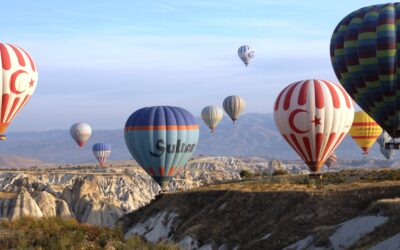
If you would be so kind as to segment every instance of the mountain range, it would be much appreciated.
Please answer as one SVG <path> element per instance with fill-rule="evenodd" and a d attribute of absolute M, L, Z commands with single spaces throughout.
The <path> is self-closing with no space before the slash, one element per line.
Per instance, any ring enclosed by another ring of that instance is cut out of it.
<path fill-rule="evenodd" d="M 299 159 L 297 155 L 283 139 L 275 126 L 274 119 L 272 114 L 249 113 L 241 116 L 239 120 L 234 124 L 225 116 L 219 125 L 215 133 L 211 133 L 202 121 L 198 118 L 200 126 L 200 139 L 194 155 L 249 157 L 255 156 L 262 157 L 269 159 L 292 160 Z M 109 160 L 127 160 L 132 158 L 126 147 L 123 134 L 123 129 L 107 130 L 97 130 L 93 127 L 93 133 L 87 144 L 83 149 L 80 149 L 70 137 L 69 130 L 65 129 L 35 132 L 13 132 L 7 134 L 7 140 L 0 143 L 0 154 L 15 155 L 32 158 L 51 163 L 87 163 L 95 161 L 91 148 L 94 143 L 101 142 L 106 142 L 112 144 L 112 153 Z M 344 140 L 337 149 L 337 154 L 340 159 L 353 160 L 362 159 L 361 151 L 352 139 L 347 135 Z M 379 152 L 377 145 L 375 144 L 370 153 L 369 158 L 382 158 Z"/>

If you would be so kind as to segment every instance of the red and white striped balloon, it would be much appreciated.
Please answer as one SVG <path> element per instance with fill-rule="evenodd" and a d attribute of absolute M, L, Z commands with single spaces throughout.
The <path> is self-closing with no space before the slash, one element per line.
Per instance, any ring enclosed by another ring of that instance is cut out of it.
<path fill-rule="evenodd" d="M 353 121 L 354 113 L 353 103 L 350 97 L 340 85 L 326 80 L 315 80 L 311 79 L 297 82 L 289 85 L 279 94 L 275 102 L 274 109 L 274 116 L 276 125 L 284 138 L 305 162 L 313 172 L 318 171 L 327 159 L 343 139 L 349 130 Z"/>
<path fill-rule="evenodd" d="M 0 140 L 3 140 L 7 137 L 3 134 L 12 120 L 19 111 L 27 102 L 33 93 L 36 87 L 38 78 L 38 73 L 34 62 L 30 55 L 21 48 L 10 44 L 0 43 L 1 73 L 0 83 L 0 99 L 1 97 L 0 106 Z"/>

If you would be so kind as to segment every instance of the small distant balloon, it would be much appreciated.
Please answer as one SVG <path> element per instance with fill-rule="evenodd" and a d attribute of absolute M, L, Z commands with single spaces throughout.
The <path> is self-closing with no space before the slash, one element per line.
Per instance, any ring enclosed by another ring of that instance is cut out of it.
<path fill-rule="evenodd" d="M 23 49 L 15 45 L 0 43 L 0 59 L 1 69 L 0 68 L 1 77 L 0 102 L 1 103 L 0 116 L 0 140 L 4 140 L 7 138 L 4 134 L 14 117 L 29 100 L 36 88 L 38 80 L 38 72 L 35 64 L 31 56 Z"/>
<path fill-rule="evenodd" d="M 238 119 L 240 115 L 243 111 L 245 107 L 245 102 L 243 98 L 239 96 L 235 95 L 233 95 L 225 98 L 223 102 L 223 107 L 225 111 L 232 120 L 234 122 Z"/>
<path fill-rule="evenodd" d="M 201 115 L 202 119 L 207 126 L 211 129 L 211 132 L 214 132 L 218 124 L 219 124 L 223 117 L 223 111 L 220 107 L 216 106 L 207 106 L 202 110 Z"/>
<path fill-rule="evenodd" d="M 329 157 L 326 161 L 325 164 L 328 168 L 330 168 L 336 164 L 337 160 L 337 156 L 335 152 L 335 150 Z"/>
<path fill-rule="evenodd" d="M 396 151 L 392 148 L 386 148 L 385 144 L 393 142 L 393 138 L 385 131 L 383 131 L 379 137 L 378 136 L 377 142 L 379 145 L 379 149 L 382 155 L 388 160 L 389 160 L 394 156 L 395 152 Z"/>
<path fill-rule="evenodd" d="M 248 45 L 244 45 L 240 47 L 239 47 L 238 51 L 238 55 L 239 57 L 243 62 L 246 66 L 247 67 L 251 60 L 254 58 L 255 54 L 255 49 Z"/>
<path fill-rule="evenodd" d="M 111 153 L 111 145 L 107 143 L 97 143 L 95 144 L 94 144 L 92 149 L 95 157 L 99 163 L 100 167 L 103 167 L 108 157 Z"/>
<path fill-rule="evenodd" d="M 92 131 L 90 125 L 86 123 L 76 123 L 72 125 L 70 129 L 70 135 L 79 146 L 81 148 L 82 148 L 90 137 L 92 133 Z"/>

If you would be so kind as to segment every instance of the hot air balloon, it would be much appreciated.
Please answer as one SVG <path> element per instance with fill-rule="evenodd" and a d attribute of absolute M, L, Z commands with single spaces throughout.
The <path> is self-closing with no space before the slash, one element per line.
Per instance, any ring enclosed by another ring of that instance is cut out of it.
<path fill-rule="evenodd" d="M 214 132 L 217 126 L 220 122 L 223 117 L 223 111 L 220 107 L 216 106 L 207 106 L 202 110 L 201 115 L 202 119 L 211 130 L 212 134 Z"/>
<path fill-rule="evenodd" d="M 278 96 L 275 102 L 274 109 L 274 116 L 276 125 L 283 137 L 309 167 L 312 172 L 319 171 L 327 159 L 343 139 L 349 130 L 353 121 L 354 111 L 353 105 L 351 99 L 341 86 L 326 80 L 304 80 L 288 85 Z"/>
<path fill-rule="evenodd" d="M 388 160 L 390 160 L 393 156 L 395 154 L 395 150 L 393 149 L 386 149 L 385 146 L 379 146 L 379 149 L 382 155 Z"/>
<path fill-rule="evenodd" d="M 94 144 L 92 149 L 93 151 L 94 156 L 95 156 L 99 163 L 100 167 L 103 167 L 106 160 L 111 153 L 111 145 L 107 143 L 97 143 L 95 144 Z"/>
<path fill-rule="evenodd" d="M 189 160 L 195 150 L 199 136 L 199 127 L 194 116 L 189 112 L 183 108 L 168 106 L 154 106 L 140 109 L 134 112 L 128 119 L 125 126 L 125 141 L 128 148 L 133 157 L 144 170 L 161 186 L 162 190 L 166 190 L 170 182 L 173 178 Z"/>
<path fill-rule="evenodd" d="M 238 55 L 240 59 L 244 62 L 245 66 L 247 67 L 250 62 L 254 57 L 255 53 L 255 49 L 248 45 L 244 45 L 240 47 L 239 47 L 238 51 Z"/>
<path fill-rule="evenodd" d="M 91 135 L 92 131 L 90 125 L 89 125 L 85 123 L 76 123 L 72 125 L 70 129 L 70 134 L 71 136 L 79 146 L 81 148 L 83 147 Z"/>
<path fill-rule="evenodd" d="M 245 103 L 244 99 L 239 96 L 235 95 L 233 95 L 225 98 L 223 102 L 223 107 L 225 111 L 229 116 L 232 120 L 234 122 L 237 120 L 244 109 L 245 107 Z"/>
<path fill-rule="evenodd" d="M 399 35 L 400 29 L 398 24 L 400 20 L 399 14 L 400 8 L 400 3 L 390 3 L 366 7 L 353 12 L 348 15 L 337 25 L 332 36 L 330 47 L 331 60 L 335 72 L 341 84 L 360 107 L 366 112 L 386 131 L 394 138 L 400 137 L 400 94 L 399 90 L 400 86 L 399 82 L 400 68 L 398 67 L 400 47 L 395 45 L 399 43 Z"/>
<path fill-rule="evenodd" d="M 368 154 L 369 150 L 382 132 L 382 128 L 366 113 L 363 111 L 359 111 L 355 113 L 353 123 L 349 133 L 352 138 L 362 150 L 364 155 Z"/>
<path fill-rule="evenodd" d="M 334 165 L 335 165 L 337 161 L 337 157 L 335 152 L 332 152 L 332 153 L 328 158 L 325 163 L 325 165 L 329 168 L 330 168 Z"/>
<path fill-rule="evenodd" d="M 4 140 L 7 138 L 4 134 L 7 128 L 15 116 L 20 110 L 29 100 L 33 93 L 36 87 L 38 79 L 38 74 L 36 66 L 31 56 L 21 48 L 10 44 L 0 43 L 1 73 L 1 85 L 2 87 L 0 91 L 1 104 L 0 115 L 0 140 Z"/>
<path fill-rule="evenodd" d="M 395 152 L 394 148 L 386 147 L 386 144 L 391 142 L 393 140 L 390 136 L 386 131 L 383 131 L 381 135 L 378 137 L 377 141 L 379 145 L 379 149 L 383 156 L 388 160 L 390 160 L 394 154 Z"/>

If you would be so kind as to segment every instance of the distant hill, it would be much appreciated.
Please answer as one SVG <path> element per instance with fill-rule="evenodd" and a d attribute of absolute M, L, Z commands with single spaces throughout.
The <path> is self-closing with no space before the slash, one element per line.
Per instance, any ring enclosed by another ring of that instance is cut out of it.
<path fill-rule="evenodd" d="M 36 166 L 42 166 L 46 165 L 46 162 L 28 157 L 22 157 L 11 155 L 0 155 L 0 168 L 24 168 Z"/>
<path fill-rule="evenodd" d="M 253 113 L 244 115 L 234 124 L 225 116 L 215 133 L 211 134 L 208 129 L 199 118 L 199 122 L 201 126 L 200 140 L 195 155 L 230 156 L 257 156 L 275 159 L 297 159 L 299 158 L 290 147 L 283 139 L 276 128 L 272 114 L 266 114 Z M 123 136 L 123 129 L 109 130 L 96 130 L 94 127 L 94 132 L 88 143 L 84 149 L 80 149 L 70 137 L 68 130 L 55 130 L 39 132 L 27 132 L 9 133 L 6 141 L 0 143 L 0 152 L 7 154 L 36 158 L 47 162 L 66 163 L 93 162 L 94 160 L 91 150 L 91 146 L 97 142 L 107 142 L 112 144 L 112 151 L 111 160 L 121 160 L 132 159 L 126 147 Z M 337 151 L 338 156 L 342 159 L 362 159 L 361 152 L 357 145 L 347 136 Z M 376 145 L 375 145 L 370 154 L 370 158 L 382 158 Z"/>

